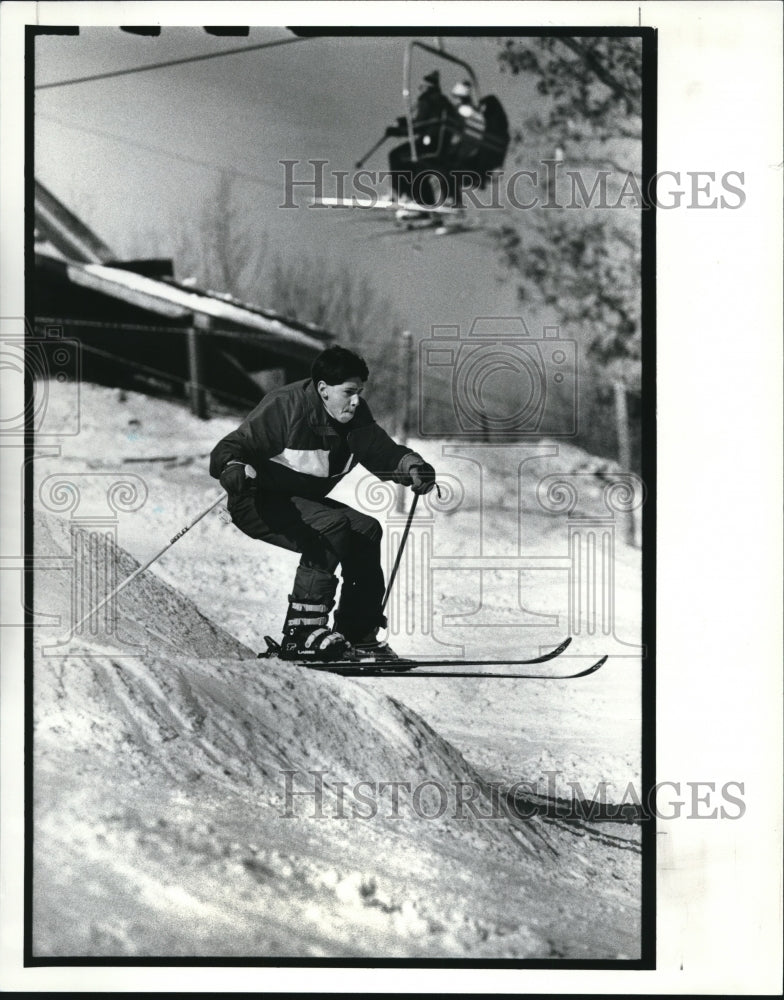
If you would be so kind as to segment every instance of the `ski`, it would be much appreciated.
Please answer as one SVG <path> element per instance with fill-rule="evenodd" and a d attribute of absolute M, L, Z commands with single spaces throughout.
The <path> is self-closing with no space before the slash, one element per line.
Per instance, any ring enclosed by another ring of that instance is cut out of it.
<path fill-rule="evenodd" d="M 558 657 L 571 644 L 571 637 L 567 637 L 558 647 L 537 657 L 529 659 L 500 659 L 472 661 L 463 659 L 450 658 L 427 660 L 408 658 L 384 662 L 346 660 L 324 661 L 297 659 L 290 660 L 280 658 L 280 645 L 266 635 L 267 651 L 258 654 L 258 658 L 276 659 L 280 662 L 324 672 L 353 677 L 364 676 L 431 677 L 521 679 L 573 679 L 590 675 L 600 669 L 608 659 L 606 655 L 589 667 L 567 674 L 554 674 L 527 672 L 513 674 L 497 672 L 490 673 L 480 670 L 458 670 L 453 668 L 470 666 L 481 667 L 516 667 L 543 663 Z"/>
<path fill-rule="evenodd" d="M 464 666 L 471 663 L 484 666 L 499 666 L 530 665 L 547 662 L 563 653 L 573 640 L 568 637 L 555 648 L 534 658 L 526 659 L 496 659 L 477 661 L 453 658 L 429 659 L 418 660 L 414 658 L 403 657 L 392 662 L 400 664 L 412 664 L 435 667 Z M 311 660 L 304 658 L 287 661 L 317 668 L 356 667 L 364 661 L 354 659 L 323 661 Z M 264 652 L 258 654 L 258 658 L 271 657 L 280 658 L 281 649 L 280 644 L 269 636 L 263 636 L 268 647 Z M 376 661 L 369 660 L 364 662 L 373 665 Z"/>
<path fill-rule="evenodd" d="M 605 655 L 589 667 L 577 672 L 568 674 L 549 674 L 528 672 L 515 674 L 495 672 L 420 669 L 428 664 L 414 661 L 401 668 L 391 668 L 387 665 L 369 665 L 361 668 L 356 665 L 331 665 L 327 663 L 303 663 L 299 661 L 280 661 L 282 662 L 348 677 L 384 677 L 415 678 L 429 677 L 435 678 L 520 679 L 569 680 L 587 676 L 599 670 L 609 658 Z M 465 661 L 455 661 L 461 663 Z"/>

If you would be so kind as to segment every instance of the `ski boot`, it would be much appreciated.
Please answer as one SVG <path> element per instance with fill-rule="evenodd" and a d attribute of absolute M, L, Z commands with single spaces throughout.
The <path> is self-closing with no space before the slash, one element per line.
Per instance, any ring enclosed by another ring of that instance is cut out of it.
<path fill-rule="evenodd" d="M 388 642 L 378 639 L 379 628 L 375 627 L 358 640 L 350 641 L 350 646 L 346 658 L 354 661 L 359 668 L 373 669 L 383 667 L 387 670 L 409 670 L 413 661 L 398 655 Z"/>
<path fill-rule="evenodd" d="M 327 625 L 330 607 L 326 605 L 296 602 L 290 599 L 289 608 L 283 630 L 283 639 L 281 643 L 281 654 L 282 659 L 301 660 L 313 659 L 325 661 L 344 659 L 350 645 L 341 633 L 331 630 Z"/>
<path fill-rule="evenodd" d="M 331 661 L 344 658 L 350 646 L 342 633 L 328 627 L 329 614 L 334 604 L 334 596 L 338 579 L 322 571 L 300 566 L 295 577 L 293 593 L 289 595 L 289 605 L 283 627 L 283 637 L 280 647 L 280 655 L 282 659 Z"/>
<path fill-rule="evenodd" d="M 362 661 L 367 661 L 379 663 L 393 662 L 401 659 L 387 642 L 378 640 L 376 636 L 376 629 L 372 633 L 360 640 L 351 643 L 352 658 Z"/>
<path fill-rule="evenodd" d="M 425 216 L 423 215 L 424 209 L 411 199 L 404 195 L 397 200 L 398 207 L 395 212 L 395 220 L 398 222 L 405 222 L 422 220 Z"/>

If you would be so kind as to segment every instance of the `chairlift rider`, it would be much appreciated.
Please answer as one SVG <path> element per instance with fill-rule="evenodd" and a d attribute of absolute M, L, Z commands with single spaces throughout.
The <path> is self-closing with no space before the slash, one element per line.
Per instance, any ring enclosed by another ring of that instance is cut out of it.
<path fill-rule="evenodd" d="M 490 94 L 477 101 L 471 81 L 463 79 L 452 88 L 451 95 L 462 122 L 461 132 L 453 136 L 451 151 L 454 164 L 449 176 L 450 192 L 454 204 L 461 204 L 463 187 L 468 185 L 473 189 L 483 189 L 488 183 L 493 172 L 503 166 L 510 139 L 507 116 L 498 98 Z"/>
<path fill-rule="evenodd" d="M 445 196 L 456 206 L 462 206 L 462 188 L 482 189 L 487 185 L 493 172 L 503 165 L 510 139 L 507 116 L 498 98 L 491 94 L 477 100 L 471 81 L 463 80 L 454 85 L 449 98 L 441 92 L 439 71 L 433 71 L 424 77 L 413 115 L 413 130 L 416 159 L 412 157 L 410 140 L 394 148 L 388 155 L 394 196 L 401 202 L 411 200 L 426 207 L 438 204 L 442 177 L 446 185 Z M 385 132 L 385 137 L 408 137 L 408 125 L 405 117 L 400 117 Z"/>
<path fill-rule="evenodd" d="M 393 191 L 397 200 L 403 202 L 407 200 L 429 206 L 438 204 L 440 191 L 436 190 L 437 184 L 437 174 L 443 174 L 448 162 L 444 155 L 449 136 L 459 131 L 461 122 L 457 111 L 452 103 L 440 89 L 440 72 L 434 71 L 424 76 L 413 115 L 414 150 L 417 157 L 413 157 L 409 139 L 389 152 L 389 162 Z M 405 117 L 399 117 L 394 124 L 385 130 L 385 137 L 408 137 L 408 126 Z"/>
<path fill-rule="evenodd" d="M 461 129 L 452 135 L 452 149 L 458 161 L 463 162 L 469 162 L 475 159 L 481 147 L 486 129 L 484 115 L 478 103 L 473 94 L 473 89 L 470 80 L 463 80 L 454 85 L 451 92 L 451 99 L 456 110 L 461 119 Z"/>
<path fill-rule="evenodd" d="M 468 80 L 463 80 L 453 86 L 450 97 L 460 119 L 460 127 L 451 133 L 449 137 L 448 158 L 452 169 L 447 171 L 448 196 L 455 206 L 462 205 L 462 190 L 465 183 L 469 182 L 472 188 L 483 187 L 482 180 L 475 169 L 486 131 L 486 125 L 484 115 L 473 93 L 472 83 Z"/>

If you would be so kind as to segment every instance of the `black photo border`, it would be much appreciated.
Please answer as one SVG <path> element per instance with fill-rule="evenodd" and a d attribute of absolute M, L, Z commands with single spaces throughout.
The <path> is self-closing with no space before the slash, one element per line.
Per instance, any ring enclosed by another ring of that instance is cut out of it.
<path fill-rule="evenodd" d="M 650 817 L 642 821 L 640 959 L 598 960 L 546 959 L 450 959 L 384 958 L 220 957 L 37 957 L 33 955 L 33 725 L 33 644 L 32 639 L 34 595 L 33 544 L 33 462 L 34 440 L 31 378 L 25 368 L 24 528 L 25 546 L 24 599 L 25 626 L 24 639 L 24 832 L 24 967 L 194 967 L 445 968 L 583 970 L 654 970 L 656 966 L 656 824 Z M 642 642 L 646 651 L 642 664 L 642 751 L 641 755 L 642 801 L 648 803 L 656 782 L 656 489 L 657 478 L 656 365 L 656 200 L 648 199 L 642 213 L 640 294 L 641 299 L 642 391 L 641 400 L 642 476 L 646 491 L 642 536 Z M 477 37 L 636 37 L 642 40 L 642 191 L 651 192 L 657 165 L 657 30 L 651 27 L 581 26 L 466 28 L 414 25 L 387 27 L 365 26 L 346 28 L 334 26 L 291 28 L 295 34 L 340 37 L 364 36 Z M 25 220 L 25 316 L 35 316 L 34 195 L 34 86 L 36 37 L 49 34 L 78 34 L 78 26 L 26 25 L 24 98 Z"/>

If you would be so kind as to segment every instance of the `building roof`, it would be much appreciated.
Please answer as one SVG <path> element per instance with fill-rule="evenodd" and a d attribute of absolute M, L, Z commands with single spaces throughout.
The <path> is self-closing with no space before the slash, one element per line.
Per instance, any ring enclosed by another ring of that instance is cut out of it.
<path fill-rule="evenodd" d="M 117 259 L 116 254 L 80 219 L 60 202 L 40 181 L 35 180 L 35 224 L 39 256 L 50 264 L 56 260 L 65 265 L 68 280 L 74 284 L 171 319 L 187 319 L 190 315 L 204 317 L 211 325 L 226 332 L 241 330 L 291 343 L 298 348 L 318 352 L 335 337 L 331 333 L 314 325 L 286 317 L 224 293 L 219 293 L 176 281 L 173 277 L 153 277 L 139 273 L 136 268 Z"/>
<path fill-rule="evenodd" d="M 67 263 L 66 268 L 68 277 L 73 283 L 168 318 L 185 320 L 191 315 L 204 317 L 216 328 L 228 332 L 238 328 L 252 331 L 318 351 L 322 350 L 326 341 L 332 337 L 326 332 L 247 305 L 234 298 L 180 285 L 167 279 L 159 280 L 120 268 L 97 264 Z"/>
<path fill-rule="evenodd" d="M 174 280 L 171 260 L 150 259 L 119 261 L 111 249 L 39 182 L 35 182 L 35 274 L 29 311 L 33 314 L 37 331 L 62 328 L 79 341 L 83 378 L 115 385 L 148 383 L 156 391 L 182 392 L 185 386 L 230 402 L 254 405 L 270 387 L 262 377 L 282 370 L 284 379 L 307 377 L 313 360 L 334 338 L 328 331 L 220 293 Z M 193 402 L 200 415 L 206 414 L 206 406 Z"/>

